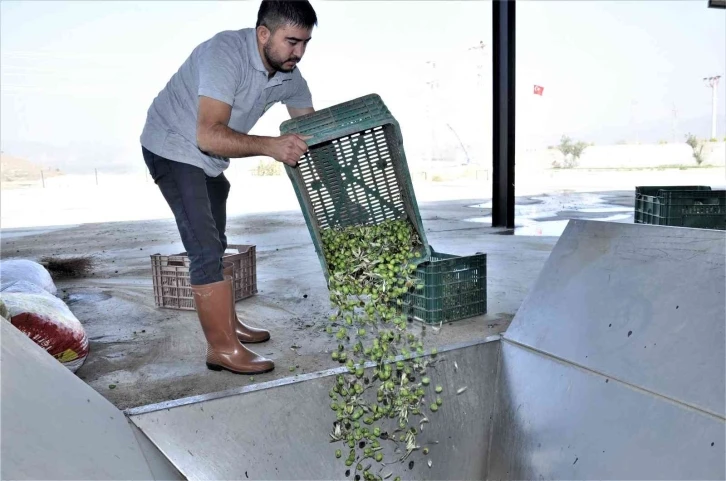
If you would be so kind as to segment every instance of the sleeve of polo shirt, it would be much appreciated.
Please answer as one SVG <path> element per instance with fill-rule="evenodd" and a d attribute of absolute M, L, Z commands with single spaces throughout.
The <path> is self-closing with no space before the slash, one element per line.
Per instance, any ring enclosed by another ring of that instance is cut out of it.
<path fill-rule="evenodd" d="M 282 100 L 282 103 L 293 108 L 306 108 L 313 107 L 312 97 L 306 81 L 298 71 L 293 78 L 294 86 L 292 93 L 286 98 Z"/>
<path fill-rule="evenodd" d="M 200 54 L 198 65 L 199 82 L 198 95 L 212 98 L 233 106 L 235 94 L 242 75 L 240 61 L 239 47 L 232 42 L 230 38 L 221 35 L 213 38 Z"/>

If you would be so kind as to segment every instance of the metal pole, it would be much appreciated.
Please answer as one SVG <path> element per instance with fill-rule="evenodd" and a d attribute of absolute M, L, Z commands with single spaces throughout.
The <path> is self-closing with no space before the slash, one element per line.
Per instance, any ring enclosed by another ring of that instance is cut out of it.
<path fill-rule="evenodd" d="M 711 135 L 711 139 L 715 139 L 717 134 L 717 87 L 718 81 L 712 89 L 712 122 Z"/>
<path fill-rule="evenodd" d="M 41 172 L 42 187 L 45 188 L 44 175 L 43 171 L 41 169 L 41 171 L 40 174 Z"/>
<path fill-rule="evenodd" d="M 677 127 L 677 110 L 675 104 L 676 103 L 673 103 L 673 107 L 672 114 L 673 112 L 672 127 L 672 141 L 674 144 L 678 142 Z"/>
<path fill-rule="evenodd" d="M 515 56 L 516 4 L 515 0 L 492 0 L 493 38 L 493 133 L 492 218 L 492 227 L 514 228 L 515 186 Z"/>
<path fill-rule="evenodd" d="M 95 175 L 95 180 L 97 187 L 98 185 L 98 178 L 97 169 L 94 169 Z"/>
<path fill-rule="evenodd" d="M 711 88 L 712 92 L 712 114 L 711 135 L 710 139 L 715 139 L 717 132 L 717 89 L 721 76 L 715 76 L 703 79 L 706 85 Z"/>

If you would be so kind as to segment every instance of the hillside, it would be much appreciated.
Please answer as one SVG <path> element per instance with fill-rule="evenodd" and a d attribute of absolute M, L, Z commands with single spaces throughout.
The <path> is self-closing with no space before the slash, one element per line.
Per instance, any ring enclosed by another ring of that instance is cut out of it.
<path fill-rule="evenodd" d="M 63 174 L 58 169 L 52 170 L 45 168 L 26 159 L 9 155 L 4 153 L 0 153 L 0 180 L 4 183 L 19 183 L 41 181 L 41 169 L 45 178 L 61 175 Z"/>

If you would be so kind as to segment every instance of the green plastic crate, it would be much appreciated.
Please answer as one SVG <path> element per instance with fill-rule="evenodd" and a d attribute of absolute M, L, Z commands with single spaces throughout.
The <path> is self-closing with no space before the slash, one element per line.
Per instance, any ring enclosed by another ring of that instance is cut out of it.
<path fill-rule="evenodd" d="M 427 324 L 435 324 L 459 320 L 485 314 L 487 310 L 486 265 L 486 254 L 479 253 L 471 256 L 458 256 L 432 251 L 431 258 L 417 267 L 416 276 L 424 285 L 423 289 L 413 290 L 403 296 L 401 310 L 409 319 L 421 321 Z"/>
<path fill-rule="evenodd" d="M 657 225 L 726 230 L 726 190 L 660 190 L 656 196 L 641 195 L 636 208 L 638 212 L 638 218 L 635 222 Z"/>
<path fill-rule="evenodd" d="M 634 218 L 634 223 L 653 223 L 645 220 L 650 219 L 651 209 L 652 197 L 658 197 L 660 190 L 669 191 L 677 190 L 706 191 L 711 191 L 711 186 L 635 186 L 635 193 Z"/>
<path fill-rule="evenodd" d="M 636 197 L 640 195 L 657 196 L 661 190 L 691 190 L 710 191 L 712 187 L 708 186 L 704 186 L 700 185 L 701 186 L 636 186 L 635 191 Z"/>
<path fill-rule="evenodd" d="M 420 263 L 431 255 L 419 212 L 406 159 L 399 125 L 378 95 L 372 94 L 310 114 L 285 121 L 280 127 L 281 134 L 294 133 L 313 137 L 307 140 L 309 150 L 294 168 L 286 166 L 286 171 L 291 180 L 326 278 L 329 274 L 322 248 L 321 231 L 328 228 L 379 224 L 386 220 L 408 219 L 422 241 L 421 256 L 412 262 Z"/>

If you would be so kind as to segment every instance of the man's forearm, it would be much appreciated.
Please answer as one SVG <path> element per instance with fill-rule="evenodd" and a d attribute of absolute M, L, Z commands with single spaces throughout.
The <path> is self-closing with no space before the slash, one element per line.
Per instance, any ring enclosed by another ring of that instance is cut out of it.
<path fill-rule="evenodd" d="M 203 151 L 210 154 L 230 158 L 239 158 L 257 156 L 269 156 L 269 145 L 271 138 L 267 137 L 248 135 L 237 132 L 225 125 L 218 123 L 205 128 L 198 133 L 197 140 L 198 147 Z"/>

